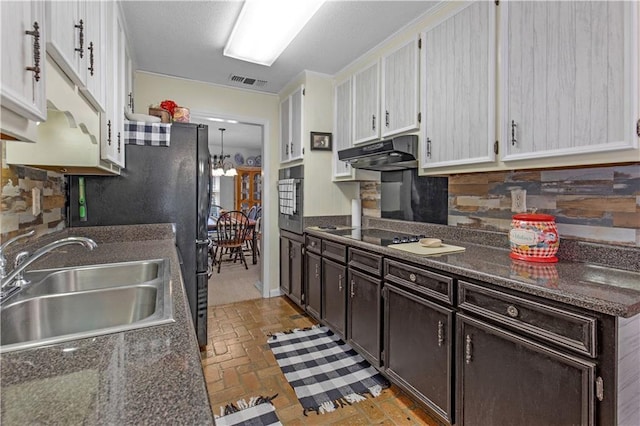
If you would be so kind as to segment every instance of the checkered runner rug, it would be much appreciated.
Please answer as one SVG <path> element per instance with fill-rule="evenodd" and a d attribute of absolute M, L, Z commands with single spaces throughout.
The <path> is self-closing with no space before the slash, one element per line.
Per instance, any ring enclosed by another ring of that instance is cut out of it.
<path fill-rule="evenodd" d="M 271 397 L 251 397 L 248 402 L 245 399 L 237 401 L 235 405 L 232 403 L 220 408 L 220 415 L 215 415 L 215 422 L 216 426 L 230 426 L 234 425 L 253 426 L 273 426 L 282 425 L 275 412 L 275 408 L 270 401 L 278 395 Z"/>
<path fill-rule="evenodd" d="M 314 326 L 310 328 L 274 334 L 269 338 L 268 343 L 284 375 L 293 388 L 304 410 L 304 414 L 313 411 L 319 414 L 332 411 L 342 406 L 366 400 L 365 395 L 375 397 L 391 384 L 354 350 L 326 327 L 322 326 Z"/>

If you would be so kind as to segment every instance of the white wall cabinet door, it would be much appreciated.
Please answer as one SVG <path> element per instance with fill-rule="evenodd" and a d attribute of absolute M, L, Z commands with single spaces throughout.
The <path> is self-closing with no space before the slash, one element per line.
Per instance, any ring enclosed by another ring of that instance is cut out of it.
<path fill-rule="evenodd" d="M 101 125 L 101 158 L 125 168 L 124 125 L 124 59 L 125 35 L 118 14 L 117 4 L 109 2 L 106 6 L 107 12 L 107 56 L 109 60 L 107 64 L 107 80 L 106 113 L 102 114 Z"/>
<path fill-rule="evenodd" d="M 2 50 L 0 96 L 2 107 L 10 110 L 27 119 L 37 121 L 45 121 L 47 116 L 46 105 L 45 80 L 45 51 L 46 39 L 45 6 L 43 1 L 0 1 L 1 29 L 1 44 Z"/>
<path fill-rule="evenodd" d="M 501 2 L 502 29 L 503 83 L 502 143 L 505 161 L 637 148 L 638 144 L 635 128 L 638 115 L 638 68 L 637 25 L 638 7 L 636 2 L 600 1 L 546 2 Z"/>
<path fill-rule="evenodd" d="M 353 107 L 353 143 L 356 144 L 378 139 L 380 135 L 380 119 L 379 115 L 380 107 L 379 84 L 379 64 L 377 62 L 354 74 L 353 79 L 354 90 Z"/>
<path fill-rule="evenodd" d="M 419 41 L 415 39 L 407 43 L 388 55 L 382 58 L 382 109 L 381 113 L 382 123 L 382 136 L 384 137 L 418 129 L 419 125 L 418 119 L 419 97 Z"/>
<path fill-rule="evenodd" d="M 446 16 L 423 34 L 422 75 L 424 121 L 421 145 L 421 165 L 422 169 L 494 162 L 495 124 L 495 21 L 496 7 L 493 2 L 472 2 Z"/>
<path fill-rule="evenodd" d="M 53 58 L 56 63 L 77 86 L 85 86 L 85 74 L 83 69 L 86 63 L 87 46 L 86 41 L 86 3 L 82 1 L 72 0 L 46 1 L 46 8 L 48 38 L 47 41 L 47 53 Z"/>
<path fill-rule="evenodd" d="M 285 162 L 289 160 L 290 132 L 290 120 L 291 98 L 287 97 L 280 105 L 280 151 L 280 161 Z"/>
<path fill-rule="evenodd" d="M 97 2 L 92 1 L 86 3 L 85 39 L 86 47 L 86 56 L 84 65 L 79 69 L 83 79 L 86 83 L 84 87 L 80 87 L 80 89 L 88 100 L 102 113 L 106 110 L 105 100 L 106 92 L 106 49 L 107 39 L 106 2 L 99 1 Z"/>
<path fill-rule="evenodd" d="M 333 178 L 352 177 L 352 167 L 347 163 L 338 159 L 338 151 L 348 148 L 352 146 L 352 80 L 348 79 L 335 87 L 334 131 L 333 138 Z"/>
<path fill-rule="evenodd" d="M 301 86 L 283 101 L 280 106 L 281 145 L 281 162 L 285 162 L 302 159 L 304 154 L 303 137 L 303 130 L 304 86 Z"/>

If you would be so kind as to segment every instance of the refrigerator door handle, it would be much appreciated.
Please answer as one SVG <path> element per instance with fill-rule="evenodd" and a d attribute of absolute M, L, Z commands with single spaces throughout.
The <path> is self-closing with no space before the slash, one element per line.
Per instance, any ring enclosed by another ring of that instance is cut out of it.
<path fill-rule="evenodd" d="M 196 239 L 196 245 L 209 245 L 210 241 L 209 239 L 204 240 L 200 239 Z"/>

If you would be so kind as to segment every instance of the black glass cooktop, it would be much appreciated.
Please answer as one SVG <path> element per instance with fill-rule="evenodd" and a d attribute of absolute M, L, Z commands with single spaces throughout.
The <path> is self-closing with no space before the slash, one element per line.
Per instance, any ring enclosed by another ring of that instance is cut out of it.
<path fill-rule="evenodd" d="M 420 241 L 418 240 L 425 237 L 425 235 L 417 235 L 409 234 L 386 230 L 371 228 L 353 228 L 349 229 L 328 230 L 324 231 L 335 235 L 350 238 L 377 245 L 384 246 L 395 244 L 399 244 Z"/>

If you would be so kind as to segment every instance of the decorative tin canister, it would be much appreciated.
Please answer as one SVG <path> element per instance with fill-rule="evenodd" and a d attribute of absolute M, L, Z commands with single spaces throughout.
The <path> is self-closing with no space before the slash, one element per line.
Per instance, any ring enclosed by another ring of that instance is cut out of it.
<path fill-rule="evenodd" d="M 558 262 L 556 255 L 559 245 L 559 238 L 555 222 L 555 217 L 551 215 L 541 214 L 518 214 L 513 216 L 509 236 L 510 246 L 511 250 L 510 257 L 515 259 L 534 262 Z"/>

